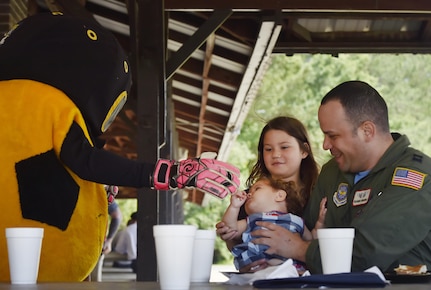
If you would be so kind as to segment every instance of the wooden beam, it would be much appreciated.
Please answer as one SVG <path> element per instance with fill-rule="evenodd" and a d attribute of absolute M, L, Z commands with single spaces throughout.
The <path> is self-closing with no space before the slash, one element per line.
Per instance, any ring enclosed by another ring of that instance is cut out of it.
<path fill-rule="evenodd" d="M 219 10 L 215 11 L 211 17 L 201 26 L 198 29 L 190 38 L 187 42 L 184 43 L 180 49 L 171 56 L 166 65 L 166 78 L 170 79 L 177 69 L 178 69 L 185 63 L 192 53 L 202 45 L 209 35 L 218 29 L 223 23 L 233 12 L 229 9 L 224 10 Z"/>
<path fill-rule="evenodd" d="M 213 33 L 207 38 L 206 45 L 204 63 L 202 75 L 202 89 L 201 104 L 199 118 L 198 137 L 197 144 L 197 148 L 196 150 L 199 157 L 202 152 L 202 145 L 203 133 L 205 125 L 205 115 L 207 106 L 208 98 L 208 91 L 210 83 L 208 76 L 212 63 L 212 59 L 213 51 L 215 43 L 215 34 Z"/>
<path fill-rule="evenodd" d="M 397 42 L 396 46 L 393 42 L 320 42 L 306 43 L 290 42 L 288 43 L 278 43 L 277 47 L 274 48 L 273 53 L 283 53 L 289 55 L 297 53 L 308 53 L 331 54 L 335 55 L 341 53 L 410 53 L 427 54 L 431 53 L 431 42 Z"/>
<path fill-rule="evenodd" d="M 431 40 L 431 20 L 429 20 L 424 22 L 422 27 L 421 30 L 420 40 L 430 42 Z"/>
<path fill-rule="evenodd" d="M 128 1 L 128 11 L 130 19 L 130 34 L 132 53 L 132 64 L 136 69 L 135 73 L 137 98 L 137 111 L 138 129 L 137 144 L 139 160 L 154 165 L 160 156 L 160 142 L 164 129 L 163 119 L 165 110 L 166 89 L 165 66 L 165 27 L 163 1 L 155 0 Z M 137 281 L 157 281 L 157 265 L 154 240 L 152 229 L 154 225 L 164 221 L 164 217 L 167 213 L 160 209 L 159 197 L 161 193 L 147 188 L 139 188 L 138 193 L 138 241 L 137 274 Z"/>
<path fill-rule="evenodd" d="M 391 11 L 431 11 L 431 1 L 425 0 L 406 1 L 404 0 L 372 0 L 350 1 L 316 0 L 288 1 L 272 0 L 237 0 L 233 1 L 229 0 L 184 0 L 180 1 L 176 0 L 165 0 L 165 10 L 195 10 L 195 11 L 211 9 L 248 9 L 253 10 L 257 9 L 272 10 L 286 9 L 321 10 L 351 10 L 374 11 L 388 10 Z"/>
<path fill-rule="evenodd" d="M 241 74 L 233 72 L 221 67 L 216 66 L 212 66 L 210 71 L 209 76 L 212 80 L 219 82 L 227 86 L 237 89 L 238 84 L 240 83 L 243 76 Z M 192 58 L 190 58 L 180 69 L 197 76 L 197 77 L 201 77 L 203 63 L 202 62 Z"/>

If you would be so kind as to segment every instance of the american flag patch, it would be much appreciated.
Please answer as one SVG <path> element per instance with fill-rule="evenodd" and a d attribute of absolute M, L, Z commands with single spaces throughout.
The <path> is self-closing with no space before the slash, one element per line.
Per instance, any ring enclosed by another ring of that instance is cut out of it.
<path fill-rule="evenodd" d="M 394 173 L 391 184 L 394 185 L 398 186 L 402 186 L 410 188 L 417 190 L 421 188 L 422 188 L 423 184 L 426 174 L 413 170 L 405 168 L 399 167 L 397 167 L 394 172 Z"/>

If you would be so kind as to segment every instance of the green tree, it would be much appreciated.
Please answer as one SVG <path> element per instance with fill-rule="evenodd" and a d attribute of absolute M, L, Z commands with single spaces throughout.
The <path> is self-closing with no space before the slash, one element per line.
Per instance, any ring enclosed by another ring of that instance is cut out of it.
<path fill-rule="evenodd" d="M 121 210 L 123 218 L 122 221 L 120 228 L 125 228 L 130 217 L 133 212 L 137 211 L 137 200 L 135 199 L 116 199 L 117 202 Z"/>
<path fill-rule="evenodd" d="M 431 75 L 429 68 L 431 61 L 431 55 L 422 55 L 402 54 L 400 55 L 373 55 L 368 70 L 371 74 L 375 75 L 377 79 L 376 85 L 382 95 L 388 103 L 391 129 L 407 135 L 413 146 L 431 155 L 430 141 L 431 135 L 431 129 L 429 125 L 431 109 Z"/>
<path fill-rule="evenodd" d="M 289 115 L 297 118 L 302 121 L 308 130 L 317 161 L 322 164 L 328 160 L 329 154 L 322 149 L 323 136 L 320 130 L 317 118 L 317 112 L 321 99 L 328 91 L 341 82 L 349 80 L 361 80 L 369 83 L 379 91 L 388 103 L 391 129 L 408 135 L 413 146 L 425 152 L 431 152 L 430 146 L 431 130 L 428 118 L 431 111 L 431 77 L 428 68 L 431 63 L 431 56 L 405 54 L 401 55 L 381 54 L 341 54 L 337 57 L 326 55 L 297 54 L 293 56 L 275 55 L 271 56 L 271 63 L 263 80 L 255 101 L 244 123 L 236 142 L 233 146 L 229 162 L 243 166 L 247 163 L 249 167 L 255 162 L 258 137 L 265 122 L 274 117 L 281 115 Z M 248 169 L 243 169 L 243 174 L 248 175 Z M 238 152 L 246 152 L 243 157 Z"/>

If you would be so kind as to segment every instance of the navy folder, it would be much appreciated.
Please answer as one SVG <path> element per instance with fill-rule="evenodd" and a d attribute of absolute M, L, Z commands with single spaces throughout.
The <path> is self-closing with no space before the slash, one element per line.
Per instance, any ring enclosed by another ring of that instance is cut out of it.
<path fill-rule="evenodd" d="M 368 272 L 355 272 L 351 273 L 329 274 L 319 274 L 301 277 L 285 278 L 271 279 L 257 280 L 252 283 L 255 288 L 317 288 L 321 287 L 336 288 L 355 288 L 380 287 L 382 288 L 386 286 L 386 282 L 384 281 L 376 274 Z"/>

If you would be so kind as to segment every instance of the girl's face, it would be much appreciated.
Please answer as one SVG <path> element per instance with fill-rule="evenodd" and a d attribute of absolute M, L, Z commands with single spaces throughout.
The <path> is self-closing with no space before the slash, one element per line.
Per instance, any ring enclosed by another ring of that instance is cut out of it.
<path fill-rule="evenodd" d="M 266 167 L 273 178 L 277 179 L 281 179 L 285 181 L 293 181 L 300 186 L 300 168 L 302 160 L 308 156 L 307 152 L 303 151 L 300 147 L 297 139 L 288 134 L 285 131 L 272 129 L 265 133 L 263 141 L 263 159 Z"/>

